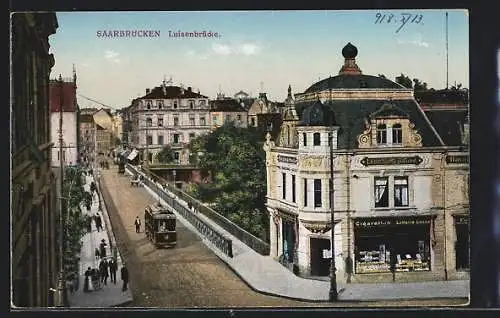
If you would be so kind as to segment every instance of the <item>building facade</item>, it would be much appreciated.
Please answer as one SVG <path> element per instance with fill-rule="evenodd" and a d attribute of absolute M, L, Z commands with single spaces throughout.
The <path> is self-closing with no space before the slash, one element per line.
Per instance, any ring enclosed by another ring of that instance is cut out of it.
<path fill-rule="evenodd" d="M 226 98 L 220 95 L 220 98 L 210 101 L 210 121 L 212 124 L 212 130 L 225 124 L 231 123 L 237 127 L 246 128 L 248 125 L 247 111 L 244 109 L 242 104 L 236 100 L 232 98 Z"/>
<path fill-rule="evenodd" d="M 93 155 L 95 151 L 96 143 L 96 129 L 92 114 L 80 114 L 80 141 L 81 157 L 83 162 L 88 163 L 93 161 Z"/>
<path fill-rule="evenodd" d="M 341 51 L 346 61 L 337 76 L 327 78 L 314 84 L 301 94 L 296 94 L 294 99 L 289 88 L 279 137 L 272 141 L 269 134 L 265 144 L 267 172 L 267 206 L 270 218 L 270 251 L 274 258 L 301 276 L 328 276 L 331 259 L 332 236 L 331 219 L 332 209 L 334 217 L 333 242 L 338 282 L 371 282 L 392 281 L 389 262 L 395 262 L 397 281 L 459 279 L 468 278 L 468 234 L 465 230 L 469 215 L 468 180 L 468 152 L 461 147 L 446 145 L 414 98 L 412 91 L 384 78 L 362 74 L 355 60 L 357 49 L 350 43 Z"/>
<path fill-rule="evenodd" d="M 58 219 L 56 180 L 51 168 L 51 135 L 49 75 L 54 64 L 54 57 L 49 52 L 49 36 L 55 33 L 58 27 L 56 15 L 52 13 L 16 13 L 12 15 L 11 96 L 11 158 L 12 162 L 11 223 L 11 267 L 12 305 L 22 307 L 44 307 L 53 305 L 53 296 L 49 290 L 56 287 L 57 276 L 60 265 Z"/>
<path fill-rule="evenodd" d="M 95 148 L 94 146 L 96 156 L 103 156 L 105 157 L 109 155 L 112 149 L 111 140 L 111 132 L 107 129 L 96 123 L 94 126 L 95 128 L 94 132 L 95 136 Z"/>
<path fill-rule="evenodd" d="M 65 166 L 76 164 L 79 160 L 79 146 L 78 142 L 79 138 L 79 109 L 76 96 L 76 74 L 74 74 L 72 79 L 68 79 L 50 80 L 51 123 L 51 140 L 54 144 L 52 148 L 52 167 L 60 167 L 61 161 L 63 161 Z M 60 150 L 60 131 L 62 125 L 62 157 Z M 62 106 L 62 113 L 60 110 Z"/>
<path fill-rule="evenodd" d="M 146 94 L 142 97 L 135 99 L 129 109 L 131 127 L 130 138 L 132 147 L 139 150 L 143 161 L 149 163 L 157 163 L 157 154 L 168 144 L 174 152 L 174 161 L 181 165 L 189 164 L 189 151 L 188 147 L 190 140 L 202 134 L 208 133 L 211 128 L 208 97 L 192 91 L 191 87 L 175 86 L 169 85 L 164 81 L 161 85 L 152 89 L 146 89 Z"/>
<path fill-rule="evenodd" d="M 123 136 L 123 121 L 121 111 L 115 111 L 112 116 L 112 125 L 113 145 L 114 147 L 118 147 L 122 142 Z"/>
<path fill-rule="evenodd" d="M 280 110 L 277 103 L 274 103 L 267 99 L 267 93 L 259 93 L 259 97 L 255 99 L 251 105 L 248 110 L 248 127 L 259 127 L 259 115 L 276 114 L 280 114 Z"/>

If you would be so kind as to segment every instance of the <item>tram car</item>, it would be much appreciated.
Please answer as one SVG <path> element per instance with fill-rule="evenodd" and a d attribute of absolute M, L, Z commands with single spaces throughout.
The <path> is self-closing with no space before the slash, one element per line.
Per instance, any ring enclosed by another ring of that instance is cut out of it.
<path fill-rule="evenodd" d="M 145 223 L 145 233 L 149 241 L 156 247 L 172 247 L 176 245 L 177 238 L 176 229 L 176 217 L 172 211 L 164 207 L 159 203 L 148 205 L 145 209 L 145 213 L 144 217 Z"/>

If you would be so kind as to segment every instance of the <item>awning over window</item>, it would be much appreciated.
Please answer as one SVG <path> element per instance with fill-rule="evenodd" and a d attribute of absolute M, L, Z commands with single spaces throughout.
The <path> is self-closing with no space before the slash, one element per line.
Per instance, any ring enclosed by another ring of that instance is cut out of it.
<path fill-rule="evenodd" d="M 134 160 L 137 155 L 138 155 L 138 151 L 134 149 L 128 156 L 127 159 L 130 160 Z"/>

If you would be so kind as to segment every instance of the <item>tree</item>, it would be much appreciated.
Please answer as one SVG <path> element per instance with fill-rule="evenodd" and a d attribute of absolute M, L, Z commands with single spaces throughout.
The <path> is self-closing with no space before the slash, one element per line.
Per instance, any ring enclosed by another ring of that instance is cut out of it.
<path fill-rule="evenodd" d="M 407 88 L 413 88 L 413 84 L 411 79 L 407 76 L 405 76 L 402 72 L 401 75 L 395 78 L 396 83 L 397 83 Z"/>
<path fill-rule="evenodd" d="M 157 160 L 161 163 L 172 163 L 174 160 L 174 153 L 170 146 L 167 145 L 163 147 L 163 149 L 159 152 L 158 152 L 156 156 Z"/>
<path fill-rule="evenodd" d="M 426 82 L 421 82 L 419 79 L 415 78 L 413 80 L 414 85 L 413 86 L 415 91 L 426 91 L 428 90 Z"/>
<path fill-rule="evenodd" d="M 265 239 L 268 226 L 268 219 L 265 207 L 266 183 L 265 153 L 262 148 L 261 134 L 245 128 L 239 128 L 230 124 L 221 126 L 213 132 L 195 139 L 190 146 L 191 151 L 204 153 L 199 159 L 199 167 L 210 171 L 212 178 L 212 184 L 199 184 L 194 192 L 200 200 L 213 204 L 215 210 L 254 235 Z"/>

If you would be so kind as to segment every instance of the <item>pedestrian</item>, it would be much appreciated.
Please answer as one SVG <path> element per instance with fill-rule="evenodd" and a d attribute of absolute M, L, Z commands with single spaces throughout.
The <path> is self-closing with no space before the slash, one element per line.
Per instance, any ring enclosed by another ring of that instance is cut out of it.
<path fill-rule="evenodd" d="M 103 229 L 102 226 L 102 220 L 101 216 L 97 213 L 96 212 L 94 219 L 96 226 L 96 227 L 99 232 Z"/>
<path fill-rule="evenodd" d="M 140 233 L 141 221 L 139 217 L 140 216 L 137 216 L 134 223 L 135 224 L 136 232 L 136 233 Z"/>
<path fill-rule="evenodd" d="M 126 291 L 128 289 L 129 275 L 128 270 L 125 263 L 123 263 L 121 270 L 121 279 L 123 282 L 122 291 Z"/>
<path fill-rule="evenodd" d="M 105 257 L 106 257 L 106 248 L 104 248 L 108 245 L 106 244 L 104 239 L 102 239 L 100 245 L 100 249 L 99 251 L 101 259 Z"/>
<path fill-rule="evenodd" d="M 86 221 L 85 219 L 86 223 L 87 233 L 91 233 L 92 231 L 92 221 L 90 216 L 86 215 Z"/>
<path fill-rule="evenodd" d="M 89 268 L 85 271 L 84 291 L 86 293 L 90 292 L 89 285 L 90 285 L 91 273 L 91 267 L 87 267 Z"/>
<path fill-rule="evenodd" d="M 97 261 L 100 257 L 100 253 L 98 248 L 95 248 L 95 255 Z"/>
<path fill-rule="evenodd" d="M 390 252 L 390 270 L 392 274 L 392 278 L 393 282 L 395 282 L 396 276 L 396 271 L 397 257 L 395 252 L 394 249 L 391 249 Z"/>
<path fill-rule="evenodd" d="M 92 270 L 91 268 L 91 274 L 90 276 L 92 280 L 92 284 L 93 290 L 98 290 L 100 286 L 99 281 L 99 273 L 97 269 L 93 268 Z"/>
<path fill-rule="evenodd" d="M 112 258 L 108 263 L 110 275 L 110 279 L 115 285 L 116 283 L 116 273 L 118 268 L 117 263 L 115 258 Z"/>
<path fill-rule="evenodd" d="M 107 285 L 107 280 L 109 276 L 108 267 L 108 262 L 104 259 L 100 261 L 99 268 L 101 279 L 101 283 L 104 283 L 104 285 Z"/>

